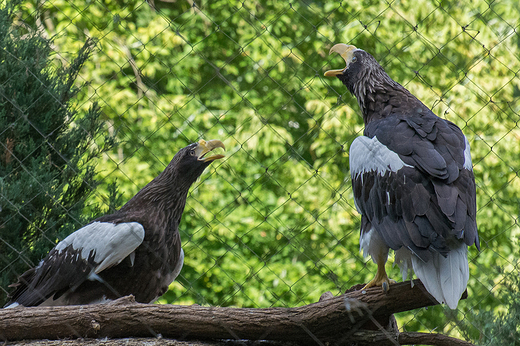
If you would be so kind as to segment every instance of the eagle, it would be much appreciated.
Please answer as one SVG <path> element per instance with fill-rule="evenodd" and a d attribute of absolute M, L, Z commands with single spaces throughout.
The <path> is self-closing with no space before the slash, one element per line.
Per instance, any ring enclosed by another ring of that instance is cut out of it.
<path fill-rule="evenodd" d="M 357 99 L 365 125 L 363 135 L 356 138 L 349 148 L 349 160 L 353 193 L 356 208 L 361 215 L 360 247 L 365 257 L 369 255 L 377 266 L 376 276 L 365 287 L 381 286 L 385 293 L 394 281 L 388 278 L 385 267 L 390 248 L 395 251 L 395 262 L 399 265 L 404 282 L 412 270 L 424 285 L 427 291 L 440 303 L 445 303 L 450 309 L 456 309 L 459 301 L 467 286 L 469 271 L 467 255 L 468 247 L 474 245 L 480 250 L 476 218 L 476 189 L 468 140 L 454 123 L 436 116 L 432 111 L 400 84 L 392 80 L 372 55 L 351 45 L 337 44 L 330 49 L 330 53 L 339 53 L 346 63 L 346 68 L 326 71 L 326 77 L 336 76 Z"/>
<path fill-rule="evenodd" d="M 184 253 L 181 247 L 179 228 L 189 188 L 213 161 L 225 157 L 220 154 L 206 155 L 217 148 L 226 149 L 220 140 L 201 140 L 180 150 L 162 172 L 142 189 L 122 207 L 112 214 L 102 216 L 74 232 L 58 243 L 36 267 L 28 270 L 20 276 L 11 295 L 6 307 L 73 305 L 102 303 L 132 294 L 137 302 L 144 303 L 153 302 L 165 292 L 178 275 L 183 265 Z"/>

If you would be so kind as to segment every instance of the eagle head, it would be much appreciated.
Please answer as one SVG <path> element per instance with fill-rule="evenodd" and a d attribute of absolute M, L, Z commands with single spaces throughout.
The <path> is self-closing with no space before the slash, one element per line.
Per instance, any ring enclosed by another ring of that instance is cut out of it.
<path fill-rule="evenodd" d="M 341 43 L 335 45 L 331 48 L 329 54 L 338 53 L 345 60 L 346 68 L 326 71 L 324 75 L 327 77 L 336 77 L 342 81 L 352 95 L 356 97 L 359 105 L 362 111 L 365 122 L 374 115 L 369 113 L 369 108 L 375 108 L 368 105 L 371 102 L 377 102 L 376 94 L 384 94 L 394 90 L 398 90 L 403 93 L 409 93 L 402 86 L 390 78 L 383 68 L 372 55 L 352 45 L 348 45 Z"/>
<path fill-rule="evenodd" d="M 216 160 L 225 157 L 221 154 L 208 155 L 214 150 L 218 148 L 226 149 L 224 145 L 220 140 L 210 140 L 206 141 L 202 139 L 197 143 L 193 143 L 182 149 L 174 156 L 169 166 L 175 169 L 176 176 L 184 177 L 188 180 L 192 180 L 191 182 L 195 181 L 202 173 L 207 166 Z"/>
<path fill-rule="evenodd" d="M 375 89 L 382 86 L 382 81 L 393 82 L 382 67 L 372 55 L 363 50 L 351 45 L 341 43 L 333 46 L 328 54 L 337 53 L 345 60 L 346 68 L 326 71 L 324 75 L 327 77 L 338 77 L 351 93 L 359 100 L 365 97 L 367 93 L 374 92 Z"/>

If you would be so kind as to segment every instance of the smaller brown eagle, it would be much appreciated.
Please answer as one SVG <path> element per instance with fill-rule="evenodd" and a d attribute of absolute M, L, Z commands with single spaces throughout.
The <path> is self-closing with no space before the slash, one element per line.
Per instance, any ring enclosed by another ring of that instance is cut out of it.
<path fill-rule="evenodd" d="M 164 293 L 179 274 L 183 265 L 184 253 L 181 247 L 179 228 L 189 189 L 210 163 L 225 156 L 219 154 L 211 156 L 206 155 L 216 148 L 226 149 L 220 140 L 201 140 L 180 150 L 173 158 L 165 170 L 149 183 L 115 213 L 98 218 L 70 235 L 56 245 L 38 265 L 22 274 L 16 284 L 10 285 L 16 287 L 5 307 L 93 304 L 112 300 L 132 294 L 138 303 L 151 303 Z"/>

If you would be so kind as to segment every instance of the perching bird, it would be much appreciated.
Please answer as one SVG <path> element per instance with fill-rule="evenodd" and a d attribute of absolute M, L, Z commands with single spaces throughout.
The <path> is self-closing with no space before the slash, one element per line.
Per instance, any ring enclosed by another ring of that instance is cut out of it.
<path fill-rule="evenodd" d="M 401 85 L 390 78 L 372 55 L 351 45 L 337 44 L 329 51 L 339 53 L 347 63 L 344 69 L 327 71 L 324 76 L 336 76 L 357 99 L 361 109 L 365 126 L 364 135 L 355 139 L 350 147 L 349 158 L 352 184 L 356 207 L 361 215 L 360 246 L 365 256 L 370 255 L 378 269 L 375 277 L 366 287 L 382 285 L 386 292 L 391 282 L 386 273 L 385 266 L 390 248 L 395 251 L 395 260 L 399 265 L 405 281 L 411 268 L 431 295 L 440 303 L 445 303 L 454 310 L 467 286 L 469 275 L 467 248 L 473 244 L 479 249 L 479 240 L 476 221 L 476 190 L 468 141 L 459 128 L 453 123 L 438 117 L 426 106 Z"/>
<path fill-rule="evenodd" d="M 146 303 L 152 302 L 165 293 L 171 283 L 178 275 L 183 265 L 184 254 L 178 229 L 184 209 L 189 188 L 212 161 L 225 157 L 219 154 L 211 156 L 205 156 L 216 148 L 225 148 L 220 140 L 200 141 L 180 150 L 173 158 L 165 170 L 143 188 L 119 210 L 112 214 L 101 217 L 73 233 L 57 244 L 38 265 L 21 275 L 6 307 L 31 306 L 93 304 L 112 300 L 132 294 L 137 302 Z"/>

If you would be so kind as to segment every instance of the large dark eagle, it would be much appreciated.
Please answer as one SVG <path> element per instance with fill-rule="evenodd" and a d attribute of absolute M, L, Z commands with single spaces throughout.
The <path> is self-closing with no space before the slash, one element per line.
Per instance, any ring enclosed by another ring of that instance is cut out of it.
<path fill-rule="evenodd" d="M 183 264 L 184 254 L 178 229 L 189 189 L 209 164 L 224 155 L 205 156 L 212 150 L 219 147 L 225 149 L 223 144 L 220 140 L 200 141 L 180 150 L 173 158 L 165 170 L 142 189 L 120 209 L 114 213 L 99 218 L 73 233 L 57 244 L 38 265 L 21 275 L 7 306 L 68 305 L 99 303 L 132 294 L 137 302 L 146 303 L 152 302 L 166 292 L 171 282 L 178 276 Z"/>
<path fill-rule="evenodd" d="M 427 107 L 400 84 L 391 79 L 372 55 L 351 45 L 337 44 L 329 51 L 339 53 L 347 63 L 344 69 L 327 71 L 324 76 L 336 76 L 357 99 L 361 109 L 365 126 L 364 135 L 355 139 L 350 148 L 349 158 L 352 184 L 356 207 L 361 215 L 360 246 L 365 256 L 370 255 L 378 268 L 376 276 L 366 287 L 382 285 L 385 292 L 392 281 L 387 276 L 385 269 L 389 249 L 393 249 L 405 281 L 411 268 L 431 295 L 440 303 L 445 303 L 454 310 L 466 288 L 469 277 L 467 247 L 475 244 L 479 250 L 479 240 L 476 222 L 476 190 L 468 141 L 459 128 L 453 123 L 438 117 Z"/>

